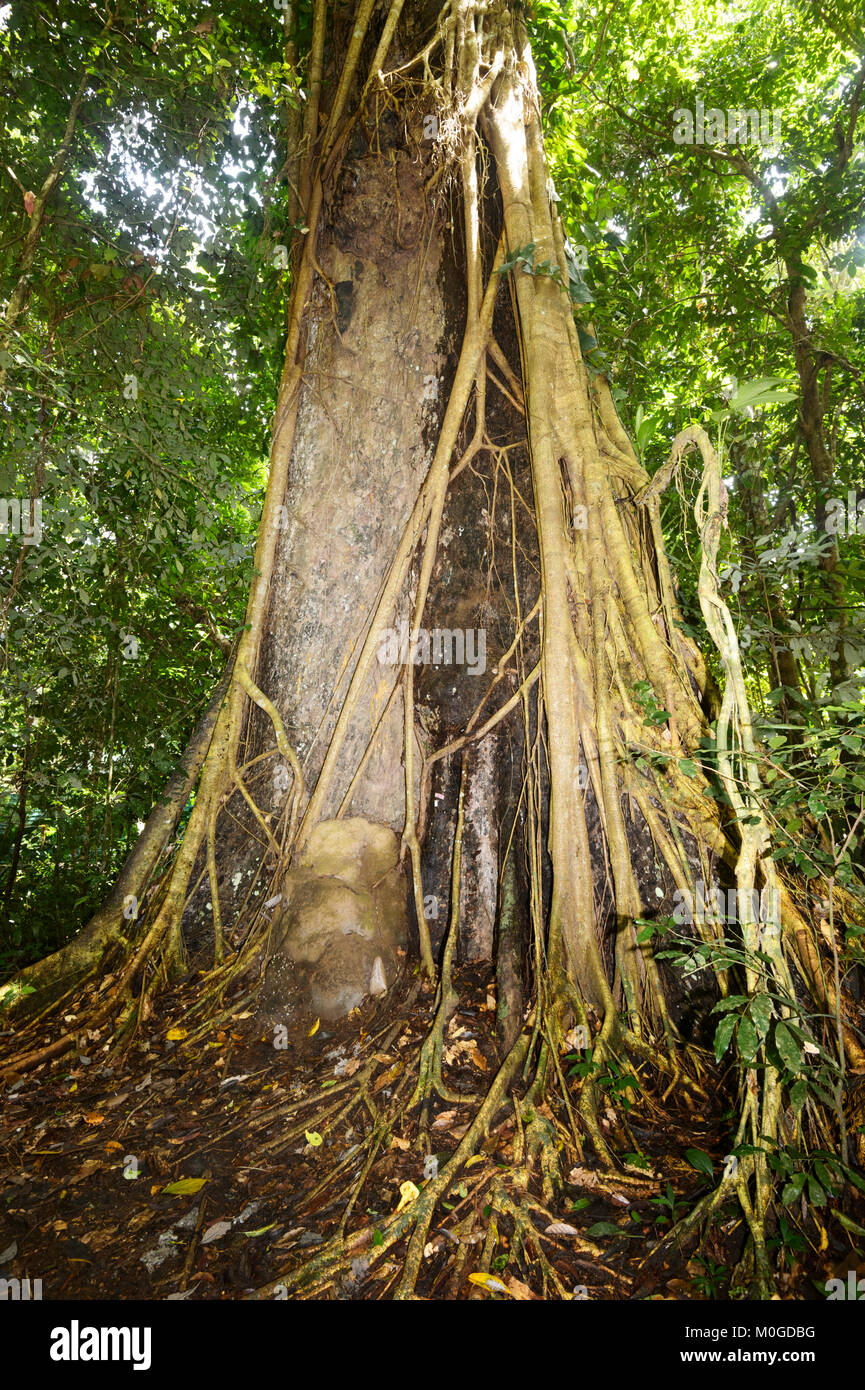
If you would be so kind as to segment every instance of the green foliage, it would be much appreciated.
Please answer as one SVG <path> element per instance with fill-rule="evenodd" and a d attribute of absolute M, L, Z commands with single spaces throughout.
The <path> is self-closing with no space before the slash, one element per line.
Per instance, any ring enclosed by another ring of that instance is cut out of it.
<path fill-rule="evenodd" d="M 574 303 L 592 303 L 591 292 L 583 279 L 572 250 L 566 245 L 566 258 L 568 266 L 568 283 L 566 287 L 559 265 L 552 265 L 549 260 L 535 262 L 535 243 L 529 243 L 524 246 L 517 248 L 505 257 L 498 268 L 498 273 L 504 275 L 512 271 L 517 271 L 537 277 L 547 277 L 568 290 L 569 295 Z"/>
<path fill-rule="evenodd" d="M 692 1275 L 692 1282 L 697 1290 L 704 1298 L 715 1300 L 720 1299 L 725 1284 L 729 1283 L 729 1271 L 705 1254 L 696 1254 L 693 1261 L 702 1269 L 702 1273 Z"/>
<path fill-rule="evenodd" d="M 649 1198 L 650 1203 L 656 1207 L 657 1211 L 654 1218 L 655 1224 L 662 1225 L 674 1223 L 680 1218 L 687 1206 L 687 1201 L 677 1195 L 671 1182 L 667 1182 L 663 1191 Z"/>
<path fill-rule="evenodd" d="M 592 1048 L 582 1052 L 567 1054 L 565 1060 L 572 1063 L 567 1072 L 567 1076 L 578 1076 L 584 1079 L 591 1078 L 594 1084 L 603 1088 L 607 1093 L 612 1101 L 617 1101 L 626 1113 L 633 1107 L 628 1091 L 638 1092 L 641 1088 L 639 1080 L 634 1074 L 624 1069 L 613 1060 L 609 1060 L 602 1065 L 594 1060 Z"/>
<path fill-rule="evenodd" d="M 60 946 L 95 909 L 176 764 L 225 659 L 210 637 L 214 628 L 230 638 L 242 622 L 267 463 L 268 423 L 280 365 L 282 275 L 269 263 L 283 192 L 272 190 L 280 106 L 296 88 L 269 15 L 202 18 L 199 5 L 155 4 L 144 21 L 122 7 L 111 30 L 90 6 L 15 3 L 0 26 L 0 59 L 5 75 L 0 145 L 11 176 L 0 211 L 0 299 L 12 293 L 28 219 L 22 191 L 41 189 L 84 76 L 88 75 L 63 173 L 41 230 L 24 313 L 0 351 L 5 390 L 0 496 L 42 501 L 41 543 L 21 546 L 13 535 L 0 538 L 0 594 L 9 604 L 1 628 L 0 715 L 6 734 L 0 766 L 0 971 Z"/>
<path fill-rule="evenodd" d="M 714 1165 L 710 1155 L 699 1149 L 694 1148 L 690 1148 L 684 1152 L 686 1160 L 698 1171 L 711 1178 L 714 1176 Z"/>
<path fill-rule="evenodd" d="M 570 1 L 533 7 L 532 41 L 545 99 L 544 119 L 552 176 L 569 237 L 586 248 L 594 299 L 591 326 L 579 325 L 589 367 L 608 374 L 620 412 L 650 473 L 666 460 L 674 434 L 693 421 L 715 426 L 723 452 L 728 504 L 724 570 L 743 649 L 750 698 L 761 712 L 805 731 L 791 773 L 805 767 L 842 840 L 858 813 L 860 791 L 852 777 L 817 787 L 802 742 L 820 730 L 837 744 L 861 706 L 865 653 L 861 617 L 865 607 L 864 525 L 839 537 L 834 581 L 823 565 L 832 544 L 818 520 L 827 498 L 861 493 L 865 434 L 862 400 L 865 328 L 865 121 L 853 98 L 863 49 L 862 26 L 848 5 L 821 6 L 802 0 L 671 8 L 655 0 L 605 11 L 599 24 L 586 25 L 582 6 Z M 689 506 L 698 481 L 695 462 L 663 499 L 664 529 L 688 633 L 707 646 L 696 594 L 697 567 Z M 698 98 L 706 110 L 762 109 L 778 120 L 779 141 L 676 144 L 673 135 L 677 110 L 695 111 Z M 816 476 L 799 425 L 803 394 L 787 310 L 792 292 L 805 292 L 804 312 L 833 474 Z M 599 338 L 605 355 L 590 350 Z"/>

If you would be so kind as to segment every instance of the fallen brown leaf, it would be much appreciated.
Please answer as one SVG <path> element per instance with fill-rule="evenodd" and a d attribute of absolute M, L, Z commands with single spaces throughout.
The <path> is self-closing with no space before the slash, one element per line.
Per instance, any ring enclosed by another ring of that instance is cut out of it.
<path fill-rule="evenodd" d="M 511 1276 L 507 1276 L 504 1281 L 508 1290 L 514 1298 L 523 1301 L 532 1301 L 536 1300 L 536 1296 L 526 1284 Z"/>
<path fill-rule="evenodd" d="M 68 1180 L 71 1186 L 85 1179 L 94 1173 L 101 1170 L 103 1165 L 97 1160 L 87 1160 L 81 1166 L 75 1175 Z"/>
<path fill-rule="evenodd" d="M 156 1215 L 149 1208 L 145 1208 L 133 1214 L 133 1215 L 126 1224 L 126 1230 L 129 1232 L 134 1232 L 138 1230 L 150 1221 Z"/>
<path fill-rule="evenodd" d="M 432 1129 L 443 1129 L 448 1127 L 456 1115 L 458 1111 L 454 1108 L 443 1112 L 435 1118 L 431 1126 Z"/>

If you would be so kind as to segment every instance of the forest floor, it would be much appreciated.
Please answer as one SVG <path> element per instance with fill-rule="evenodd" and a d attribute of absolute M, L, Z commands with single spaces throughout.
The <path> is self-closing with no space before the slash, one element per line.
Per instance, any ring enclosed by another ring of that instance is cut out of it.
<path fill-rule="evenodd" d="M 108 1054 L 107 1034 L 87 1034 L 87 1050 L 8 1082 L 0 1119 L 0 1276 L 41 1278 L 44 1299 L 237 1299 L 296 1268 L 337 1230 L 352 1192 L 357 1194 L 344 1230 L 359 1254 L 318 1297 L 386 1298 L 403 1265 L 398 1245 L 368 1268 L 362 1248 L 377 1244 L 377 1224 L 398 1207 L 405 1182 L 422 1188 L 430 1153 L 442 1164 L 458 1145 L 499 1062 L 494 1043 L 494 1004 L 485 970 L 458 971 L 460 1006 L 449 1025 L 442 1075 L 466 1103 L 433 1102 L 426 1145 L 418 1139 L 418 1112 L 395 1104 L 414 1084 L 416 1055 L 430 1024 L 430 1000 L 405 986 L 336 1025 L 299 1025 L 275 1042 L 252 1015 L 240 1011 L 199 1042 L 184 1043 L 181 1026 L 155 1014 L 119 1059 Z M 695 1247 L 657 1246 L 669 1222 L 686 1214 L 712 1181 L 684 1157 L 687 1149 L 708 1152 L 719 1177 L 731 1124 L 731 1099 L 716 1079 L 705 1087 L 714 1098 L 701 1114 L 674 1091 L 665 1101 L 645 1087 L 627 1089 L 600 1116 L 614 1148 L 646 1156 L 646 1179 L 602 1172 L 587 1149 L 582 1164 L 568 1145 L 560 1117 L 541 1107 L 561 1135 L 562 1186 L 545 1212 L 538 1203 L 533 1219 L 544 1253 L 574 1298 L 605 1299 L 725 1299 L 744 1235 L 741 1214 L 731 1205 Z M 494 1284 L 473 1281 L 489 1228 L 488 1188 L 508 1176 L 518 1120 L 511 1101 L 495 1116 L 487 1139 L 456 1181 L 430 1230 L 417 1292 L 428 1299 L 542 1297 L 538 1266 L 511 1249 L 507 1222 L 500 1221 L 489 1270 Z M 790 1212 L 777 1287 L 782 1298 L 819 1299 L 817 1284 L 851 1267 L 850 1247 L 800 1212 Z M 385 1134 L 361 1188 L 366 1134 L 392 1103 L 401 1113 Z M 184 993 L 169 998 L 175 1020 Z M 352 1078 L 363 1069 L 365 1100 Z"/>

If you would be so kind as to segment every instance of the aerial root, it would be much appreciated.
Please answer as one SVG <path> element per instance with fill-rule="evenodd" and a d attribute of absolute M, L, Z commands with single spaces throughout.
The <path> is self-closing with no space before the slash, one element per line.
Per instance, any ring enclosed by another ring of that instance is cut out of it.
<path fill-rule="evenodd" d="M 641 1267 L 667 1245 L 674 1243 L 681 1248 L 688 1241 L 698 1237 L 727 1198 L 735 1195 L 744 1214 L 749 1228 L 749 1235 L 744 1254 L 734 1272 L 732 1284 L 744 1287 L 750 1285 L 758 1298 L 766 1299 L 771 1297 L 774 1287 L 772 1273 L 767 1251 L 765 1232 L 765 1213 L 755 1209 L 748 1190 L 748 1164 L 741 1162 L 735 1175 L 725 1175 L 717 1186 L 697 1202 L 691 1211 L 671 1228 L 640 1263 Z"/>
<path fill-rule="evenodd" d="M 600 1089 L 594 1076 L 590 1074 L 584 1077 L 580 1090 L 578 1105 L 578 1115 L 583 1126 L 591 1139 L 596 1154 L 601 1164 L 609 1170 L 616 1168 L 616 1161 L 601 1131 L 598 1115 Z M 601 1068 L 610 1050 L 611 1042 L 616 1026 L 616 1015 L 612 1009 L 608 1008 L 599 1034 L 595 1040 L 592 1052 L 593 1069 L 596 1074 Z"/>
<path fill-rule="evenodd" d="M 431 1098 L 434 1093 L 450 1104 L 464 1104 L 473 1097 L 457 1093 L 447 1086 L 442 1077 L 442 1064 L 444 1045 L 444 1020 L 439 1010 L 420 1049 L 418 1080 L 409 1103 L 409 1108 L 421 1104 L 421 1127 L 426 1129 Z"/>
<path fill-rule="evenodd" d="M 526 1153 L 521 1185 L 527 1188 L 529 1178 L 539 1159 L 543 1199 L 547 1205 L 551 1204 L 562 1185 L 559 1157 L 560 1143 L 553 1122 L 535 1109 L 525 1127 L 522 1147 Z"/>
<path fill-rule="evenodd" d="M 667 1231 L 640 1263 L 640 1268 L 651 1258 L 668 1245 L 675 1244 L 680 1247 L 700 1234 L 715 1212 L 723 1203 L 735 1188 L 736 1184 L 732 1177 L 724 1177 L 717 1187 L 700 1199 L 690 1211 Z"/>
<path fill-rule="evenodd" d="M 568 1300 L 573 1296 L 564 1286 L 558 1273 L 545 1254 L 541 1243 L 543 1239 L 550 1241 L 553 1237 L 541 1235 L 531 1218 L 532 1210 L 539 1211 L 552 1225 L 555 1219 L 543 1207 L 524 1198 L 517 1200 L 501 1185 L 494 1190 L 491 1202 L 492 1209 L 511 1218 L 513 1225 L 511 1240 L 511 1250 L 517 1262 L 521 1264 L 521 1254 L 540 1265 L 544 1297 L 551 1283 L 561 1300 Z M 580 1242 L 583 1248 L 596 1255 L 602 1253 L 590 1242 Z"/>

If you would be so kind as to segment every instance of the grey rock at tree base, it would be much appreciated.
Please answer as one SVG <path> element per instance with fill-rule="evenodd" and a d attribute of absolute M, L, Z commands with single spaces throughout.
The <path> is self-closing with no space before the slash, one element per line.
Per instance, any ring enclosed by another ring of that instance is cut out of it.
<path fill-rule="evenodd" d="M 382 995 L 392 985 L 408 942 L 408 883 L 399 859 L 399 839 L 391 828 L 359 818 L 321 821 L 313 830 L 302 854 L 285 878 L 282 912 L 274 925 L 271 950 L 260 997 L 262 1007 L 273 1017 L 296 996 L 298 979 L 308 1007 L 325 1021 L 345 1016 L 369 995 Z"/>

